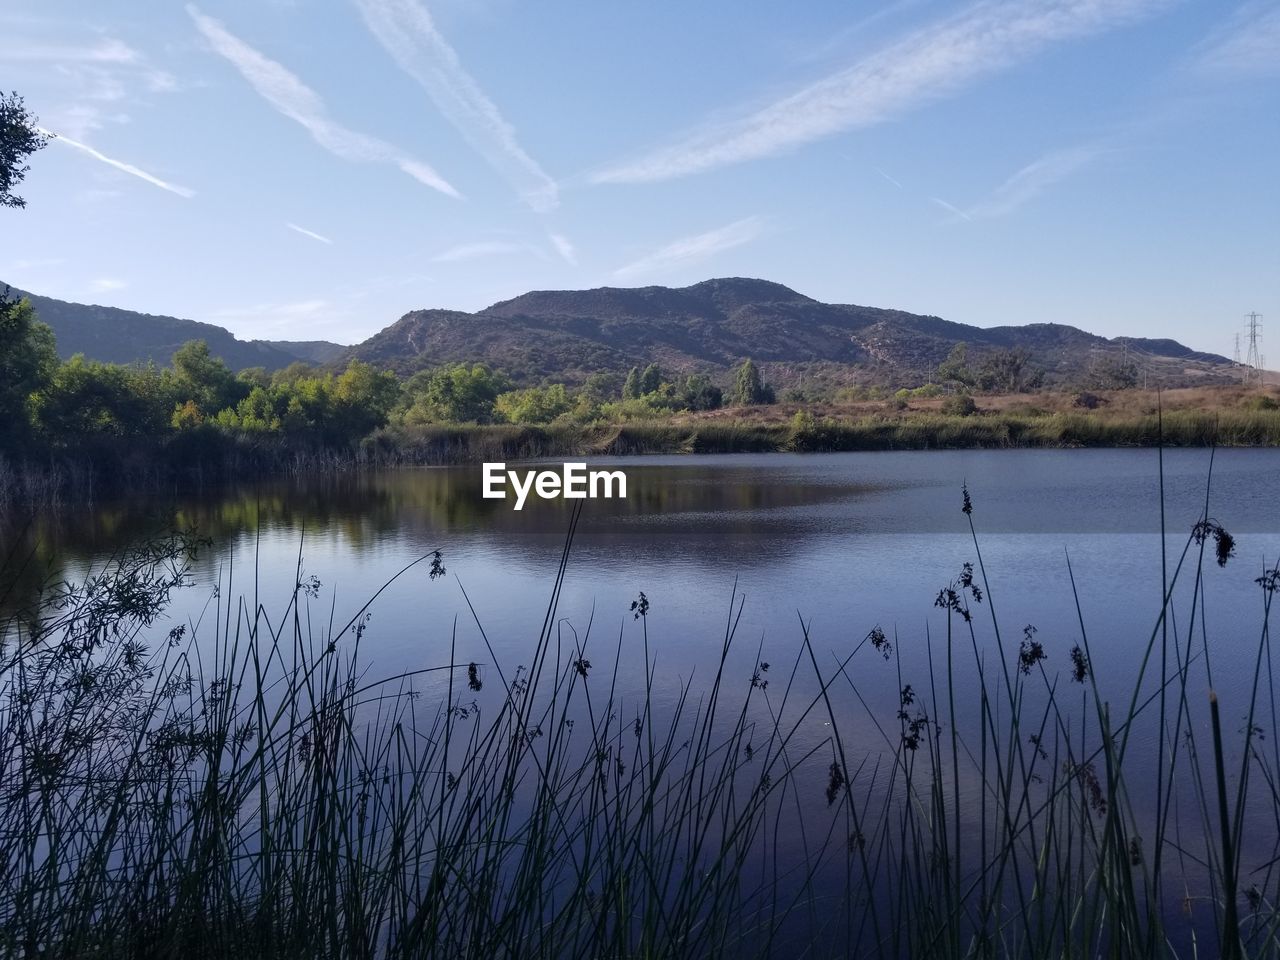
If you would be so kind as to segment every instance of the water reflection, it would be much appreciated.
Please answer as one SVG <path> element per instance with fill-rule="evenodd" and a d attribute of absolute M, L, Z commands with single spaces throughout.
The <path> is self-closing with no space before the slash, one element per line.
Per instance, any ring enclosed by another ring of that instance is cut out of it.
<path fill-rule="evenodd" d="M 990 616 L 994 604 L 1010 651 L 1027 623 L 1037 627 L 1050 671 L 1067 671 L 1084 623 L 1103 695 L 1127 704 L 1162 602 L 1160 482 L 1155 451 L 979 451 L 933 453 L 694 457 L 592 461 L 628 471 L 629 499 L 588 503 L 557 609 L 567 636 L 584 637 L 622 652 L 621 697 L 635 696 L 639 649 L 628 605 L 642 589 L 650 597 L 656 705 L 673 702 L 686 684 L 699 693 L 719 654 L 732 597 L 745 598 L 736 649 L 725 674 L 746 687 L 759 657 L 786 673 L 797 657 L 803 616 L 825 669 L 840 661 L 876 625 L 892 639 L 899 661 L 860 663 L 837 709 L 851 757 L 874 763 L 886 746 L 874 723 L 894 728 L 901 684 L 929 690 L 928 664 L 946 635 L 945 614 L 932 605 L 938 591 L 977 555 L 959 499 L 962 483 L 969 486 L 991 591 L 976 614 L 981 655 L 997 657 Z M 445 663 L 454 647 L 459 662 L 526 664 L 549 598 L 571 505 L 533 500 L 522 510 L 480 496 L 480 469 L 469 467 L 288 480 L 165 498 L 136 499 L 0 522 L 7 563 L 0 604 L 16 610 L 49 578 L 75 579 L 132 540 L 176 528 L 194 528 L 214 542 L 197 569 L 198 588 L 175 602 L 174 620 L 196 623 L 215 583 L 226 597 L 258 589 L 274 614 L 291 594 L 299 562 L 324 583 L 312 608 L 317 621 L 344 623 L 396 570 L 423 553 L 443 548 L 450 576 L 432 584 L 419 568 L 380 596 L 365 642 L 373 677 Z M 1195 648 L 1213 651 L 1215 685 L 1226 704 L 1246 704 L 1262 621 L 1262 598 L 1254 579 L 1280 552 L 1280 450 L 1226 450 L 1213 455 L 1201 449 L 1165 454 L 1166 547 L 1175 561 L 1204 505 L 1236 537 L 1237 557 L 1225 567 L 1207 562 L 1198 599 L 1190 576 L 1175 595 L 1175 633 L 1195 626 Z M 1146 719 L 1134 733 L 1131 784 L 1140 803 L 1158 749 L 1156 724 Z M 797 735 L 797 750 L 819 743 L 831 733 L 816 714 Z M 976 730 L 981 708 L 976 692 L 957 706 L 959 729 Z M 956 669 L 959 691 L 980 689 L 972 656 Z M 1249 824 L 1256 850 L 1270 850 L 1275 824 Z M 1198 662 L 1192 680 L 1197 698 L 1208 685 Z"/>

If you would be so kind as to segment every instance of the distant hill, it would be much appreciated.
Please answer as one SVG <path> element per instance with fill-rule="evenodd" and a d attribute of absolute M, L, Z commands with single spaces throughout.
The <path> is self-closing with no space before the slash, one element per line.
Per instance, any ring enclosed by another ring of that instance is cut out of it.
<path fill-rule="evenodd" d="M 49 325 L 55 333 L 59 355 L 66 359 L 80 352 L 92 360 L 121 363 L 153 361 L 159 365 L 168 365 L 174 352 L 184 343 L 193 339 L 205 339 L 214 355 L 220 356 L 234 371 L 259 366 L 275 371 L 299 360 L 316 364 L 326 363 L 347 349 L 340 345 L 319 341 L 294 343 L 285 341 L 241 341 L 223 327 L 191 320 L 146 314 L 111 307 L 73 303 L 14 289 L 10 293 L 30 299 L 39 319 Z"/>
<path fill-rule="evenodd" d="M 996 350 L 1023 349 L 1050 384 L 1081 380 L 1098 362 L 1135 360 L 1152 383 L 1178 384 L 1223 382 L 1237 378 L 1227 357 L 1195 352 L 1175 341 L 1102 337 L 1062 324 L 1041 324 L 981 328 L 891 309 L 822 303 L 779 284 L 755 279 L 711 279 L 685 288 L 651 287 L 531 292 L 474 313 L 444 310 L 415 310 L 344 354 L 344 358 L 358 358 L 406 373 L 448 362 L 482 361 L 527 382 L 549 377 L 579 380 L 596 371 L 617 371 L 655 361 L 672 371 L 725 370 L 749 357 L 762 364 L 776 383 L 785 384 L 811 377 L 897 384 L 924 383 L 958 343 L 966 343 L 974 362 Z"/>
<path fill-rule="evenodd" d="M 725 382 L 731 368 L 750 356 L 775 385 L 870 383 L 898 386 L 926 383 L 957 343 L 966 343 L 972 365 L 998 350 L 1024 349 L 1049 386 L 1081 383 L 1101 364 L 1135 361 L 1150 384 L 1176 385 L 1237 381 L 1239 372 L 1225 356 L 1196 352 L 1173 340 L 1097 336 L 1071 326 L 1045 323 L 982 328 L 892 309 L 820 302 L 782 285 L 758 279 L 711 279 L 688 287 L 601 288 L 576 291 L 533 291 L 473 313 L 438 309 L 414 310 L 362 343 L 349 348 L 324 341 L 240 341 L 224 328 L 189 320 L 79 304 L 28 294 L 40 318 L 54 329 L 62 357 L 81 352 L 93 359 L 125 363 L 152 360 L 163 365 L 186 340 L 201 338 L 235 370 L 261 365 L 271 371 L 299 361 L 336 368 L 355 358 L 405 374 L 451 362 L 483 362 L 529 384 L 546 379 L 579 382 L 596 372 L 619 372 L 655 361 L 672 373 L 705 371 Z"/>
<path fill-rule="evenodd" d="M 350 347 L 326 341 L 280 341 L 258 340 L 251 343 L 264 345 L 278 350 L 309 363 L 317 365 L 327 364 L 341 357 Z"/>

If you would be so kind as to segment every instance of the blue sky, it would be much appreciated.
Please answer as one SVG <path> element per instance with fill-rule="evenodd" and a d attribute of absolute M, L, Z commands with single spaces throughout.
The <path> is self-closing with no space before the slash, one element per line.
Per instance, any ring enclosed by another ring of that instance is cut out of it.
<path fill-rule="evenodd" d="M 0 86 L 18 91 L 58 140 L 32 159 L 23 211 L 1 212 L 0 279 L 41 294 L 216 322 L 245 337 L 359 341 L 415 307 L 479 308 L 529 289 L 688 284 L 712 276 L 763 276 L 823 300 L 900 308 L 979 325 L 1059 321 L 1107 335 L 1169 336 L 1229 356 L 1246 310 L 1280 321 L 1280 2 L 1184 0 L 909 0 L 759 5 L 717 1 L 639 4 L 512 0 L 200 0 L 195 4 L 105 4 L 80 0 L 9 0 L 0 14 Z"/>

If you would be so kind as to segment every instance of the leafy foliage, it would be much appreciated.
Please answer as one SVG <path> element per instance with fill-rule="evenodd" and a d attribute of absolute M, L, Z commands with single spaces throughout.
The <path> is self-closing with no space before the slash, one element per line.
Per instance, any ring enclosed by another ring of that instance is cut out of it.
<path fill-rule="evenodd" d="M 0 298 L 0 444 L 23 441 L 29 433 L 30 413 L 30 397 L 49 382 L 57 363 L 54 338 L 50 328 L 36 320 L 29 303 L 12 299 L 7 286 Z"/>
<path fill-rule="evenodd" d="M 405 383 L 406 401 L 403 416 L 404 422 L 411 424 L 443 422 L 465 422 L 488 423 L 493 421 L 497 396 L 508 388 L 506 378 L 482 365 L 457 364 L 434 371 L 417 373 Z"/>
<path fill-rule="evenodd" d="M 775 395 L 772 387 L 763 383 L 758 367 L 751 359 L 746 359 L 736 372 L 730 402 L 742 406 L 768 404 L 775 402 Z"/>
<path fill-rule="evenodd" d="M 25 208 L 25 200 L 13 192 L 29 170 L 25 159 L 48 144 L 49 136 L 40 130 L 38 118 L 27 109 L 22 98 L 12 91 L 8 96 L 0 95 L 0 207 Z"/>

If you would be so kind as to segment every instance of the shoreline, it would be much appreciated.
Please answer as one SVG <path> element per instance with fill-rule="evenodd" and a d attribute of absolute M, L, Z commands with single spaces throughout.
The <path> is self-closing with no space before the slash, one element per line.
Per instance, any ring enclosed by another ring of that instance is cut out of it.
<path fill-rule="evenodd" d="M 821 453 L 890 451 L 1195 447 L 1280 448 L 1280 410 L 1170 410 L 1162 414 L 982 411 L 966 416 L 927 411 L 861 413 L 853 416 L 817 416 L 800 406 L 789 419 L 786 407 L 772 411 L 774 419 L 693 418 L 606 424 L 448 424 L 378 429 L 355 445 L 338 448 L 298 443 L 281 437 L 228 432 L 205 426 L 143 444 L 108 438 L 74 448 L 33 449 L 18 455 L 0 453 L 0 509 L 53 508 L 111 497 L 122 491 L 186 492 L 253 480 L 412 466 L 442 466 L 608 456 L 756 453 Z"/>

